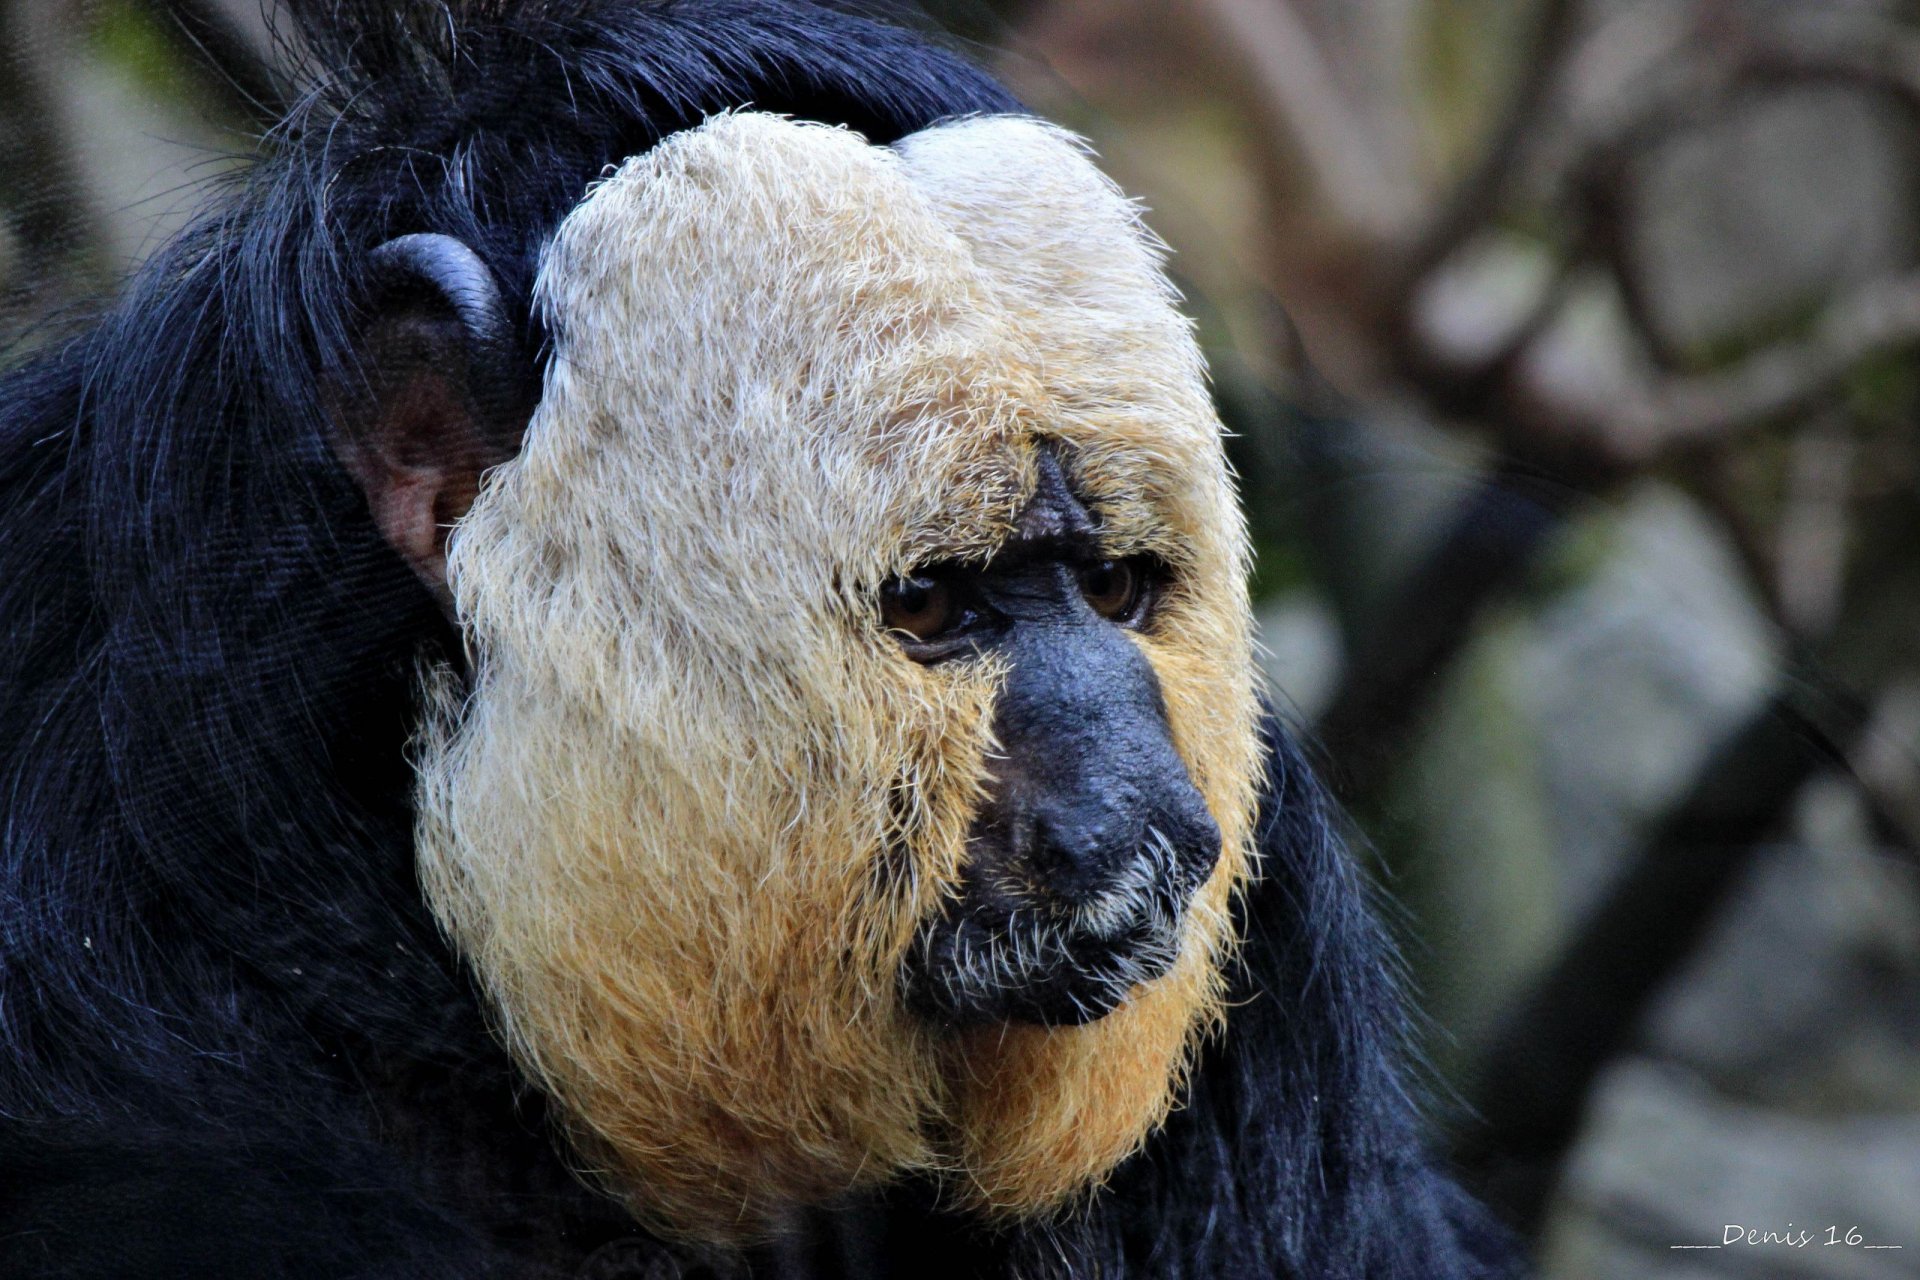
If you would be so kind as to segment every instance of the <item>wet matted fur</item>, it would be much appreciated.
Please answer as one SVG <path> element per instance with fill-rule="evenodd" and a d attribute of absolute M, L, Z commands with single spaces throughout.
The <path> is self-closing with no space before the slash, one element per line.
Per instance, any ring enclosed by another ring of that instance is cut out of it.
<path fill-rule="evenodd" d="M 430 903 L 479 977 L 514 1056 L 560 1102 L 582 1154 L 656 1227 L 720 1242 L 762 1234 L 790 1210 L 919 1170 L 941 1173 L 964 1202 L 1009 1215 L 1055 1208 L 1100 1179 L 1166 1117 L 1198 1036 L 1221 1019 L 1231 897 L 1247 875 L 1259 756 L 1245 587 L 1246 543 L 1195 347 L 1136 213 L 1066 134 L 1026 118 L 984 118 L 938 126 L 881 149 L 846 131 L 737 112 L 672 137 L 599 183 L 562 225 L 544 259 L 535 298 L 554 339 L 545 390 L 520 456 L 498 469 L 451 539 L 450 578 L 475 665 L 466 698 L 444 672 L 419 749 L 419 860 Z M 1058 448 L 1112 555 L 1154 554 L 1172 568 L 1172 589 L 1139 643 L 1160 680 L 1176 745 L 1223 833 L 1223 857 L 1193 906 L 1176 965 L 1106 1018 L 1078 1028 L 1008 1027 L 944 1037 L 906 1014 L 896 980 L 916 928 L 955 889 L 989 764 L 998 669 L 986 659 L 918 667 L 880 629 L 872 598 L 881 581 L 932 561 L 984 559 L 1005 536 L 1033 485 L 1037 449 Z"/>

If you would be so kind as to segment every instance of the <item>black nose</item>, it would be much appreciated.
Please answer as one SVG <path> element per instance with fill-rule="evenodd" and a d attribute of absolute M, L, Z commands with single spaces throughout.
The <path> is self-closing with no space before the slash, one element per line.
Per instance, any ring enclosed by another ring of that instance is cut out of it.
<path fill-rule="evenodd" d="M 1135 637 L 1080 604 L 1048 620 L 1035 610 L 998 646 L 1007 672 L 996 707 L 995 734 L 1001 749 L 991 763 L 987 798 L 969 835 L 967 870 L 957 895 L 922 928 L 900 974 L 903 998 L 920 1016 L 955 1026 L 1010 1020 L 1056 1026 L 1083 1024 L 1117 1009 L 1137 987 L 1165 975 L 1182 952 L 1186 908 L 1220 857 L 1221 834 L 1174 743 L 1157 677 Z"/>
<path fill-rule="evenodd" d="M 1116 884 L 1149 872 L 1169 879 L 1157 887 L 1183 901 L 1213 868 L 1220 854 L 1220 831 L 1175 747 L 1156 674 L 1137 644 L 1116 626 L 1031 628 L 1019 638 L 995 718 L 1001 749 L 985 820 L 1000 829 L 1017 873 L 1068 906 L 1110 893 Z"/>
<path fill-rule="evenodd" d="M 1036 797 L 1031 823 L 1018 825 L 1010 853 L 1050 895 L 1069 907 L 1100 897 L 1131 877 L 1152 876 L 1160 890 L 1180 902 L 1202 883 L 1220 857 L 1221 832 L 1170 743 L 1150 759 L 1133 762 L 1083 758 L 1067 786 L 1057 786 Z M 1125 763 L 1140 765 L 1121 772 L 1113 766 Z"/>

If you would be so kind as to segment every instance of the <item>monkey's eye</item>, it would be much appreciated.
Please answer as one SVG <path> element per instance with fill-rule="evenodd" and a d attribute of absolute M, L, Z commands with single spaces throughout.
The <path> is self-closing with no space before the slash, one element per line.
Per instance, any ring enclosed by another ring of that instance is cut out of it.
<path fill-rule="evenodd" d="M 1141 558 L 1102 560 L 1081 565 L 1078 571 L 1080 588 L 1089 606 L 1101 616 L 1126 626 L 1137 626 L 1143 619 L 1153 597 L 1154 578 L 1149 565 Z"/>
<path fill-rule="evenodd" d="M 959 592 L 951 580 L 936 576 L 910 576 L 890 580 L 880 589 L 880 607 L 883 626 L 911 640 L 924 643 L 936 640 L 960 625 L 965 619 Z"/>

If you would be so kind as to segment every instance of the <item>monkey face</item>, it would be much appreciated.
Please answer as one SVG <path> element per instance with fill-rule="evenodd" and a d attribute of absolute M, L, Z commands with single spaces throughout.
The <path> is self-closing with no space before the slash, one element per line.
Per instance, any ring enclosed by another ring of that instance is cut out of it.
<path fill-rule="evenodd" d="M 1142 984 L 1165 975 L 1179 955 L 1186 907 L 1220 859 L 1222 834 L 1174 746 L 1152 662 L 1126 633 L 1150 629 L 1169 573 L 1154 557 L 1107 558 L 1096 522 L 1072 491 L 1052 454 L 1041 455 L 1038 486 L 1009 536 L 985 566 L 937 568 L 884 589 L 883 614 L 908 655 L 922 664 L 999 658 L 1002 668 L 986 797 L 970 830 L 959 890 L 919 932 L 901 977 L 909 1006 L 936 1022 L 961 1026 L 1020 1021 L 1075 1026 L 1108 1015 Z"/>
<path fill-rule="evenodd" d="M 1027 119 L 960 121 L 875 149 L 848 132 L 739 113 L 674 136 L 597 186 L 563 224 L 545 256 L 535 300 L 554 338 L 544 391 L 518 456 L 495 470 L 451 539 L 447 576 L 475 662 L 469 691 L 437 673 L 418 751 L 419 866 L 430 903 L 479 978 L 516 1061 L 557 1100 L 581 1155 L 656 1228 L 725 1242 L 767 1232 L 792 1210 L 911 1174 L 943 1180 L 955 1199 L 1001 1214 L 1047 1211 L 1096 1183 L 1166 1115 L 1196 1038 L 1219 1020 L 1231 894 L 1246 875 L 1258 758 L 1242 531 L 1195 349 L 1135 212 L 1065 136 Z"/>

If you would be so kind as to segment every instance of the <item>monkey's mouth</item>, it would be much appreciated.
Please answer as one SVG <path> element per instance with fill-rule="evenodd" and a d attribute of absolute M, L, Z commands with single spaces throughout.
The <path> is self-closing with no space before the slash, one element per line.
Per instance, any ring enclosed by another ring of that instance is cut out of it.
<path fill-rule="evenodd" d="M 1180 953 L 1186 907 L 1195 887 L 1187 877 L 1154 872 L 1153 861 L 1141 858 L 1138 871 L 1090 901 L 1075 904 L 1041 901 L 1009 905 L 1000 894 L 991 901 L 961 899 L 920 929 L 899 978 L 907 1007 L 923 1019 L 954 1029 L 1008 1021 L 1070 1027 L 1095 1021 L 1119 1007 L 1136 987 L 1167 974 Z"/>

